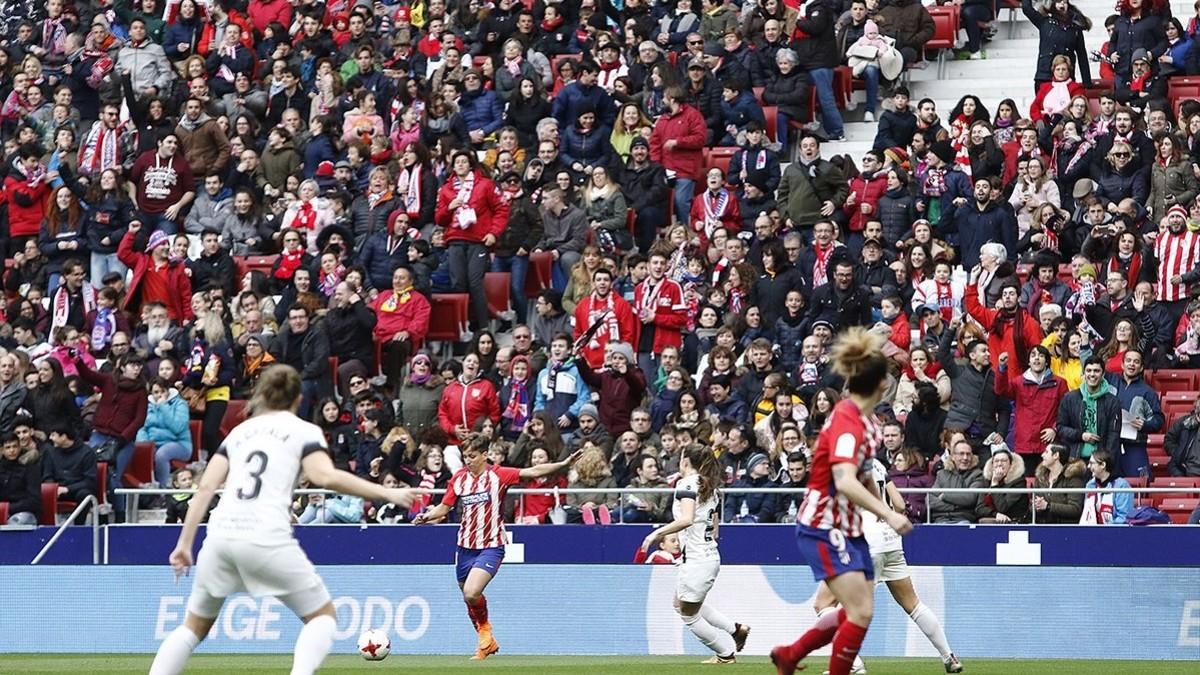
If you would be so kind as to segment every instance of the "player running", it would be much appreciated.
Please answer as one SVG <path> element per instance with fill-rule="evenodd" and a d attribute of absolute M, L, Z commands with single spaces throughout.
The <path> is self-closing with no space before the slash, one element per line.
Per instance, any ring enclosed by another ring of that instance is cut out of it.
<path fill-rule="evenodd" d="M 302 395 L 298 371 L 287 365 L 273 365 L 262 374 L 249 405 L 251 418 L 235 428 L 211 457 L 190 506 L 176 547 L 169 558 L 178 579 L 193 566 L 192 552 L 198 525 L 206 513 L 217 489 L 224 483 L 229 487 L 210 517 L 206 538 L 200 551 L 185 621 L 163 640 L 149 672 L 153 675 L 180 673 L 197 644 L 206 637 L 228 596 L 238 592 L 277 597 L 305 623 L 296 641 L 292 675 L 315 673 L 332 647 L 337 618 L 329 593 L 315 569 L 294 538 L 290 519 L 293 491 L 301 469 L 314 485 L 380 502 L 390 502 L 407 508 L 422 490 L 385 488 L 334 468 L 321 429 L 295 416 Z"/>
<path fill-rule="evenodd" d="M 582 453 L 578 450 L 562 461 L 521 469 L 488 465 L 487 452 L 490 439 L 482 434 L 472 434 L 461 445 L 464 466 L 451 477 L 441 503 L 413 518 L 414 525 L 440 521 L 447 516 L 456 504 L 462 502 L 461 523 L 457 539 L 456 572 L 469 616 L 478 634 L 478 646 L 472 660 L 482 660 L 499 651 L 499 643 L 494 638 L 484 591 L 499 569 L 504 558 L 506 539 L 503 521 L 503 505 L 507 489 L 521 482 L 554 474 L 572 465 Z"/>
<path fill-rule="evenodd" d="M 680 457 L 681 476 L 675 487 L 672 522 L 655 529 L 643 541 L 642 550 L 647 552 L 664 536 L 681 532 L 682 561 L 679 566 L 674 604 L 683 622 L 699 641 L 716 654 L 704 663 L 711 664 L 735 663 L 735 652 L 742 651 L 750 631 L 750 626 L 734 622 L 716 609 L 704 602 L 720 571 L 720 556 L 718 548 L 720 508 L 721 501 L 717 487 L 723 483 L 723 473 L 713 451 L 695 445 Z"/>
<path fill-rule="evenodd" d="M 888 363 L 881 350 L 882 338 L 857 327 L 849 329 L 836 341 L 833 351 L 833 368 L 845 378 L 849 396 L 836 405 L 818 438 L 807 493 L 799 511 L 796 530 L 799 547 L 818 581 L 824 580 L 843 608 L 818 618 L 812 628 L 793 644 L 775 647 L 770 654 L 779 675 L 792 675 L 804 656 L 833 641 L 829 669 L 830 675 L 848 675 L 862 644 L 873 614 L 873 570 L 870 551 L 863 534 L 862 511 L 870 511 L 901 535 L 911 532 L 912 524 L 881 501 L 870 477 L 872 459 L 882 442 L 881 430 L 872 415 L 886 388 Z"/>
<path fill-rule="evenodd" d="M 947 673 L 961 673 L 964 669 L 962 664 L 952 652 L 939 619 L 934 612 L 922 603 L 916 593 L 906 561 L 900 536 L 888 525 L 868 514 L 864 514 L 864 530 L 871 554 L 876 584 L 882 582 L 886 584 L 894 599 L 920 629 L 939 653 Z M 872 476 L 885 503 L 894 509 L 898 506 L 903 509 L 904 499 L 888 478 L 886 468 L 877 458 L 872 463 Z M 837 611 L 836 601 L 824 582 L 819 585 L 814 604 L 819 621 L 824 613 Z M 856 657 L 850 673 L 857 675 L 867 673 L 861 657 Z"/>

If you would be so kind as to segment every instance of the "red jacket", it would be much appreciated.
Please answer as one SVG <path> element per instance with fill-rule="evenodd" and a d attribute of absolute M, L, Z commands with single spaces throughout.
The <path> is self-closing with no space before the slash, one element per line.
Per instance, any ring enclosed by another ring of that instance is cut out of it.
<path fill-rule="evenodd" d="M 36 185 L 31 186 L 17 169 L 12 169 L 9 176 L 5 179 L 5 191 L 7 195 L 10 237 L 38 236 L 42 222 L 49 189 L 44 179 L 38 181 Z"/>
<path fill-rule="evenodd" d="M 170 261 L 165 269 L 167 277 L 166 283 L 169 290 L 167 308 L 171 318 L 180 324 L 194 318 L 191 306 L 192 286 L 184 264 Z M 133 231 L 127 231 L 119 244 L 117 254 L 120 261 L 134 272 L 128 288 L 123 308 L 132 309 L 141 307 L 141 300 L 138 296 L 140 285 L 153 261 L 151 255 L 133 249 L 133 243 L 137 233 Z"/>
<path fill-rule="evenodd" d="M 907 352 L 911 344 L 911 325 L 909 319 L 902 310 L 891 322 L 891 333 L 888 340 L 901 350 Z"/>
<path fill-rule="evenodd" d="M 276 21 L 286 28 L 291 25 L 292 13 L 292 7 L 288 0 L 255 0 L 250 2 L 247 12 L 254 29 L 261 35 L 272 21 Z"/>
<path fill-rule="evenodd" d="M 1017 363 L 1022 371 L 1027 365 L 1029 350 L 1043 341 L 1043 334 L 1039 322 L 1026 311 L 1018 306 L 1017 316 L 1021 322 L 1021 350 L 1016 348 L 1012 320 L 1002 322 L 997 330 L 993 329 L 1000 311 L 983 307 L 979 301 L 977 284 L 970 284 L 965 291 L 964 303 L 967 313 L 981 325 L 988 335 L 987 339 L 990 352 L 990 358 L 992 369 L 998 372 L 999 353 L 1010 353 L 1010 364 Z"/>
<path fill-rule="evenodd" d="M 372 333 L 376 342 L 388 341 L 399 331 L 408 331 L 412 344 L 417 344 L 423 340 L 428 331 L 431 308 L 429 301 L 425 296 L 415 290 L 409 292 L 410 299 L 404 303 L 395 302 L 393 306 L 387 307 L 394 296 L 394 291 L 390 289 L 379 293 L 370 306 L 378 318 Z"/>
<path fill-rule="evenodd" d="M 651 160 L 663 165 L 665 170 L 675 172 L 678 177 L 693 180 L 701 180 L 704 171 L 703 150 L 706 146 L 708 129 L 703 116 L 695 107 L 684 104 L 676 114 L 664 113 L 655 123 L 649 143 Z M 667 150 L 664 145 L 668 139 L 676 140 L 676 146 Z"/>
<path fill-rule="evenodd" d="M 707 229 L 705 222 L 708 216 L 705 202 L 709 197 L 709 189 L 705 189 L 694 197 L 689 214 L 689 225 L 694 230 L 699 233 L 702 247 L 706 245 L 707 239 Z M 727 203 L 721 212 L 718 219 L 731 236 L 735 235 L 742 230 L 742 218 L 739 201 L 736 196 L 731 190 L 727 190 Z"/>
<path fill-rule="evenodd" d="M 1065 380 L 1047 371 L 1045 381 L 1039 384 L 1026 378 L 1024 372 L 1010 371 L 1006 373 L 997 372 L 994 388 L 996 394 L 1015 401 L 1014 451 L 1021 454 L 1039 454 L 1045 445 L 1039 437 L 1043 429 L 1056 429 L 1059 404 L 1068 391 Z"/>
<path fill-rule="evenodd" d="M 672 346 L 677 348 L 682 346 L 682 330 L 687 326 L 687 307 L 681 286 L 676 281 L 664 277 L 659 288 L 654 287 L 650 278 L 644 280 L 635 287 L 635 298 L 634 309 L 636 330 L 633 346 L 635 351 L 640 352 L 640 335 L 646 325 L 640 320 L 640 309 L 651 302 L 655 315 L 652 323 L 654 327 L 653 353 L 660 354 L 665 347 Z"/>
<path fill-rule="evenodd" d="M 503 231 L 507 221 L 502 216 L 502 203 L 497 195 L 494 183 L 476 170 L 474 183 L 466 205 L 475 210 L 476 220 L 470 227 L 463 229 L 456 224 L 455 213 L 449 210 L 449 205 L 458 195 L 454 176 L 449 177 L 438 192 L 435 220 L 437 224 L 445 228 L 445 240 L 447 244 L 453 241 L 465 241 L 481 244 L 487 234 L 491 234 L 498 238 Z"/>
<path fill-rule="evenodd" d="M 93 371 L 83 359 L 76 358 L 75 365 L 81 379 L 98 388 L 101 393 L 101 399 L 94 418 L 93 425 L 96 431 L 126 441 L 133 441 L 144 424 L 147 413 L 148 401 L 145 387 L 135 381 L 123 380 L 118 381 L 118 373 L 104 374 Z"/>
<path fill-rule="evenodd" d="M 253 53 L 255 53 L 254 34 L 249 20 L 235 9 L 228 9 L 228 22 L 238 25 L 241 29 L 240 43 Z M 218 36 L 214 23 L 210 21 L 204 21 L 196 50 L 199 55 L 207 57 L 210 51 L 210 45 L 215 41 L 218 46 L 223 39 L 223 32 Z M 284 23 L 285 28 L 289 25 Z"/>
<path fill-rule="evenodd" d="M 1035 121 L 1044 119 L 1043 108 L 1045 96 L 1051 91 L 1054 82 L 1045 82 L 1039 87 L 1035 97 L 1030 107 L 1030 119 Z M 1071 98 L 1085 95 L 1085 89 L 1080 83 L 1073 81 L 1069 81 L 1067 87 Z"/>
<path fill-rule="evenodd" d="M 500 421 L 500 410 L 499 399 L 491 382 L 482 378 L 477 378 L 469 383 L 464 384 L 460 377 L 448 383 L 444 390 L 438 408 L 438 417 L 440 425 L 454 443 L 462 441 L 454 433 L 455 427 L 461 425 L 472 429 L 477 419 L 487 416 L 494 424 Z"/>
<path fill-rule="evenodd" d="M 879 172 L 869 179 L 860 176 L 849 180 L 849 194 L 854 196 L 853 206 L 848 199 L 843 209 L 849 219 L 849 232 L 859 232 L 865 229 L 866 222 L 870 220 L 878 220 L 878 202 L 887 190 L 887 177 L 886 172 Z M 869 214 L 863 214 L 861 207 L 863 203 L 870 205 L 871 209 Z"/>
<path fill-rule="evenodd" d="M 582 351 L 583 358 L 595 369 L 603 365 L 605 345 L 612 341 L 619 341 L 633 344 L 637 320 L 629 303 L 615 292 L 610 292 L 607 306 L 612 312 L 605 318 L 605 326 L 595 332 L 592 340 L 597 346 L 584 345 Z M 592 293 L 577 303 L 574 315 L 575 320 L 573 337 L 577 339 L 594 324 L 596 319 L 588 315 L 592 313 Z"/>

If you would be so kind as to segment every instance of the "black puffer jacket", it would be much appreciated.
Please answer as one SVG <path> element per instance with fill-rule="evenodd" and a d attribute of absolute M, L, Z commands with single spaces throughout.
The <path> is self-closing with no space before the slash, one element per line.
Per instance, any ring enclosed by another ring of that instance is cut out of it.
<path fill-rule="evenodd" d="M 787 74 L 782 74 L 777 69 L 773 69 L 773 75 L 766 81 L 762 97 L 765 104 L 769 105 L 778 106 L 780 112 L 798 121 L 804 121 L 810 96 L 810 80 L 808 74 L 798 66 Z"/>
<path fill-rule="evenodd" d="M 528 252 L 533 250 L 543 235 L 543 225 L 540 211 L 531 201 L 527 195 L 522 194 L 509 202 L 507 223 L 496 244 L 495 252 L 497 256 L 505 257 L 515 255 L 518 249 L 523 248 Z"/>
<path fill-rule="evenodd" d="M 1022 0 L 1022 11 L 1039 32 L 1039 47 L 1037 67 L 1033 78 L 1038 81 L 1048 81 L 1052 79 L 1051 65 L 1055 56 L 1061 55 L 1069 57 L 1079 68 L 1080 81 L 1088 88 L 1092 85 L 1088 56 L 1083 35 L 1091 29 L 1092 22 L 1072 5 L 1068 6 L 1067 16 L 1060 16 L 1052 13 L 1048 14 L 1035 10 L 1032 0 Z"/>
<path fill-rule="evenodd" d="M 792 45 L 799 58 L 800 68 L 807 70 L 822 68 L 832 69 L 840 64 L 841 56 L 837 49 L 834 25 L 841 10 L 836 0 L 815 0 L 808 4 L 806 16 L 802 16 L 797 20 L 796 27 L 798 31 L 802 31 L 807 37 L 793 41 Z"/>

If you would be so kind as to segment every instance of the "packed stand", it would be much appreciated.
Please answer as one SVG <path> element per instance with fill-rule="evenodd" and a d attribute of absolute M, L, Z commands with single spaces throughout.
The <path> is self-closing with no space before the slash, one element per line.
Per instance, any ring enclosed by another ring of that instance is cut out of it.
<path fill-rule="evenodd" d="M 585 451 L 569 476 L 542 477 L 508 507 L 513 522 L 662 522 L 670 512 L 669 494 L 616 495 L 608 487 L 664 488 L 676 479 L 681 450 L 700 443 L 718 452 L 730 488 L 804 487 L 813 440 L 843 389 L 826 356 L 839 330 L 864 325 L 884 336 L 894 367 L 880 415 L 891 481 L 902 487 L 1121 487 L 1157 476 L 1200 478 L 1200 377 L 1200 308 L 1190 291 L 1200 278 L 1200 103 L 1169 99 L 1169 77 L 1198 71 L 1191 47 L 1198 20 L 1183 25 L 1157 4 L 1128 0 L 1114 18 L 1093 79 L 1082 35 L 1090 21 L 1065 1 L 1022 7 L 1041 37 L 1032 109 L 965 95 L 943 120 L 930 98 L 911 103 L 904 73 L 935 60 L 931 11 L 915 0 L 671 2 L 430 1 L 405 4 L 261 0 L 100 2 L 5 2 L 0 74 L 6 304 L 0 326 L 0 514 L 13 523 L 54 522 L 54 511 L 93 494 L 125 516 L 113 488 L 156 485 L 185 491 L 241 414 L 258 377 L 275 363 L 294 365 L 304 382 L 300 414 L 324 428 L 336 465 L 381 482 L 442 488 L 462 462 L 456 446 L 472 432 L 490 434 L 494 463 L 526 468 Z M 1136 506 L 1126 495 L 1018 495 L 908 494 L 909 517 L 936 522 L 1126 522 Z M 416 514 L 337 495 L 298 498 L 296 522 L 408 522 Z M 799 506 L 799 493 L 726 494 L 726 522 L 790 522 Z M 862 119 L 878 125 L 873 149 L 856 158 L 840 153 L 847 74 L 867 89 Z M 962 15 L 961 59 L 982 59 L 998 6 L 969 0 L 935 9 Z M 468 329 L 440 351 L 430 324 L 461 297 Z M 155 499 L 174 523 L 187 511 L 186 491 Z M 488 280 L 501 279 L 508 307 L 492 307 Z M 1168 372 L 1185 398 L 1160 396 Z"/>

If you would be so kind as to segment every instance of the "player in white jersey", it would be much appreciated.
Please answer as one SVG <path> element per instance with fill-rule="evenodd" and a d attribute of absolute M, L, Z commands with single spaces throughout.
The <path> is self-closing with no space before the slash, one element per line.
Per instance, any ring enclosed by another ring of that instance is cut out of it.
<path fill-rule="evenodd" d="M 720 569 L 720 556 L 718 548 L 720 509 L 721 500 L 717 487 L 723 483 L 723 473 L 712 451 L 694 446 L 680 457 L 680 471 L 682 476 L 676 484 L 673 507 L 673 521 L 654 530 L 643 540 L 642 551 L 649 551 L 661 537 L 680 532 L 681 561 L 679 565 L 674 604 L 685 625 L 701 642 L 716 654 L 705 663 L 722 664 L 735 662 L 735 653 L 743 649 L 750 630 L 748 625 L 736 623 L 704 602 L 715 581 Z"/>
<path fill-rule="evenodd" d="M 166 675 L 181 672 L 196 645 L 208 634 L 228 596 L 239 592 L 277 597 L 305 622 L 296 642 L 292 675 L 314 673 L 331 649 L 337 617 L 327 588 L 292 535 L 290 513 L 293 493 L 301 468 L 314 485 L 380 502 L 409 507 L 421 490 L 385 488 L 334 468 L 321 429 L 294 416 L 300 402 L 301 384 L 298 371 L 286 365 L 273 365 L 262 374 L 249 405 L 253 417 L 233 430 L 210 459 L 190 506 L 176 547 L 169 559 L 178 579 L 192 567 L 195 535 L 217 489 L 224 483 L 227 491 L 212 514 L 196 566 L 196 574 L 184 624 L 176 628 L 161 644 L 150 670 L 151 675 Z"/>
<path fill-rule="evenodd" d="M 901 537 L 887 524 L 868 512 L 863 519 L 864 533 L 870 549 L 876 584 L 884 582 L 897 603 L 919 627 L 940 655 L 947 673 L 963 673 L 963 665 L 952 652 L 940 621 L 934 612 L 922 603 L 916 593 L 905 557 Z M 899 513 L 904 513 L 904 498 L 888 478 L 886 468 L 877 458 L 872 463 L 872 476 L 885 503 Z M 819 614 L 836 610 L 836 601 L 826 584 L 821 582 L 813 605 Z M 866 669 L 860 657 L 855 662 L 851 672 L 857 674 L 866 674 Z"/>

